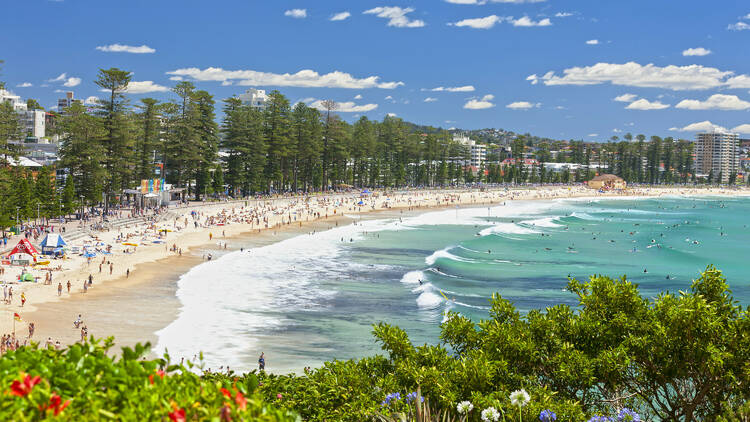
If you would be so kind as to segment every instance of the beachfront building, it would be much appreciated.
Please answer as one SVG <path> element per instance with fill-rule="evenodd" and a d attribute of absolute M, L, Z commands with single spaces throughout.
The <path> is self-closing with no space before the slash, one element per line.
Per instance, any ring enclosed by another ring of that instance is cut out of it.
<path fill-rule="evenodd" d="M 740 151 L 739 134 L 725 133 L 716 131 L 711 133 L 701 133 L 697 135 L 695 146 L 695 165 L 696 173 L 701 176 L 713 175 L 714 179 L 724 183 L 728 182 L 732 174 L 737 174 L 740 170 Z"/>
<path fill-rule="evenodd" d="M 29 136 L 37 139 L 45 137 L 46 133 L 46 112 L 43 110 L 28 110 L 19 113 L 20 122 L 26 136 Z"/>
<path fill-rule="evenodd" d="M 45 112 L 42 110 L 28 110 L 26 102 L 22 101 L 20 96 L 16 95 L 5 89 L 0 89 L 0 102 L 9 103 L 18 115 L 23 135 L 39 138 L 44 137 L 46 125 L 45 118 Z"/>
<path fill-rule="evenodd" d="M 477 143 L 464 134 L 455 134 L 453 138 L 454 141 L 468 148 L 469 150 L 470 159 L 464 163 L 466 166 L 470 166 L 479 169 L 483 167 L 487 158 L 487 146 Z"/>
<path fill-rule="evenodd" d="M 625 189 L 627 185 L 624 179 L 612 174 L 602 174 L 591 179 L 586 185 L 590 188 L 600 190 Z"/>
<path fill-rule="evenodd" d="M 75 103 L 83 104 L 83 100 L 74 98 L 74 92 L 68 91 L 66 94 L 65 98 L 58 99 L 58 103 L 57 107 L 59 112 L 61 113 L 67 108 L 71 107 Z"/>
<path fill-rule="evenodd" d="M 21 100 L 21 97 L 5 89 L 0 89 L 0 102 L 7 103 L 11 105 L 16 112 L 25 112 L 27 109 L 27 104 Z"/>
<path fill-rule="evenodd" d="M 243 105 L 249 106 L 259 110 L 265 110 L 268 101 L 268 97 L 265 90 L 260 90 L 252 88 L 247 90 L 246 92 L 238 96 Z"/>

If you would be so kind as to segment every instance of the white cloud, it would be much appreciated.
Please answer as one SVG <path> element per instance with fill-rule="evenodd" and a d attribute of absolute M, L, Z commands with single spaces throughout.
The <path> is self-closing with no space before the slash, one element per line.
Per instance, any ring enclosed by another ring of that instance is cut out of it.
<path fill-rule="evenodd" d="M 306 18 L 307 16 L 307 10 L 305 9 L 292 9 L 290 10 L 286 10 L 284 14 L 285 16 L 300 19 Z"/>
<path fill-rule="evenodd" d="M 746 134 L 750 134 L 750 124 L 742 124 L 732 129 L 732 132 L 737 133 Z"/>
<path fill-rule="evenodd" d="M 494 95 L 486 95 L 480 99 L 472 99 L 467 102 L 463 107 L 464 109 L 477 110 L 486 109 L 491 108 L 496 106 L 491 102 L 494 98 Z"/>
<path fill-rule="evenodd" d="M 99 98 L 95 96 L 89 96 L 84 100 L 84 104 L 89 105 L 94 105 L 98 104 Z"/>
<path fill-rule="evenodd" d="M 567 12 L 559 12 L 555 14 L 555 17 L 562 18 L 573 16 L 573 13 Z"/>
<path fill-rule="evenodd" d="M 15 86 L 21 88 L 26 88 L 34 86 L 32 85 L 34 84 L 27 82 L 22 83 Z"/>
<path fill-rule="evenodd" d="M 733 95 L 716 94 L 709 97 L 706 101 L 694 100 L 684 100 L 680 102 L 675 106 L 676 108 L 692 110 L 745 110 L 750 109 L 750 102 L 744 101 Z"/>
<path fill-rule="evenodd" d="M 113 52 L 118 53 L 118 52 L 138 54 L 144 54 L 155 53 L 156 50 L 146 45 L 137 46 L 133 46 L 118 44 L 110 44 L 112 45 L 98 46 L 95 49 L 104 52 Z"/>
<path fill-rule="evenodd" d="M 737 31 L 750 30 L 750 25 L 744 22 L 738 22 L 734 24 L 730 24 L 727 29 Z"/>
<path fill-rule="evenodd" d="M 697 48 L 690 48 L 683 51 L 682 54 L 684 56 L 704 56 L 708 55 L 712 53 L 712 51 L 704 48 L 703 47 L 699 47 Z"/>
<path fill-rule="evenodd" d="M 387 116 L 390 117 L 397 117 L 397 114 L 395 113 L 387 113 Z"/>
<path fill-rule="evenodd" d="M 588 45 L 598 45 L 599 43 L 598 39 L 593 39 L 591 40 L 587 40 L 586 43 Z"/>
<path fill-rule="evenodd" d="M 67 77 L 67 73 L 63 73 L 58 76 L 58 77 L 51 79 L 48 80 L 48 82 L 58 82 L 65 81 Z"/>
<path fill-rule="evenodd" d="M 350 12 L 347 11 L 334 14 L 329 20 L 332 21 L 342 21 L 347 19 L 351 16 Z"/>
<path fill-rule="evenodd" d="M 670 105 L 662 103 L 658 101 L 651 102 L 645 99 L 639 99 L 629 104 L 625 109 L 636 110 L 658 110 L 665 109 L 670 107 Z"/>
<path fill-rule="evenodd" d="M 634 94 L 623 94 L 619 96 L 618 96 L 613 99 L 613 101 L 622 102 L 631 102 L 633 101 L 638 97 Z"/>
<path fill-rule="evenodd" d="M 520 27 L 551 26 L 552 24 L 549 18 L 545 18 L 538 21 L 534 21 L 526 15 L 518 19 L 515 19 L 511 16 L 504 17 L 504 16 L 491 15 L 481 18 L 476 18 L 466 19 L 453 23 L 449 23 L 448 25 L 460 27 L 468 27 L 476 29 L 491 29 L 497 24 L 505 22 L 510 22 L 513 26 Z"/>
<path fill-rule="evenodd" d="M 539 108 L 541 105 L 541 103 L 533 103 L 525 101 L 521 101 L 517 102 L 514 102 L 507 105 L 506 104 L 506 109 L 507 108 L 515 110 L 527 110 L 533 108 Z"/>
<path fill-rule="evenodd" d="M 378 108 L 378 104 L 371 104 L 357 105 L 353 102 L 337 102 L 337 112 L 342 112 L 346 113 L 353 112 L 357 113 L 362 112 L 368 112 L 374 110 Z M 316 100 L 310 104 L 311 107 L 316 108 L 320 110 L 326 110 L 322 100 Z"/>
<path fill-rule="evenodd" d="M 429 97 L 428 97 L 424 99 L 424 102 L 437 102 L 438 100 L 437 98 Z"/>
<path fill-rule="evenodd" d="M 486 17 L 481 18 L 465 19 L 452 24 L 453 26 L 462 27 L 470 27 L 476 29 L 489 29 L 495 26 L 497 23 L 502 23 L 506 18 L 495 15 L 491 15 Z"/>
<path fill-rule="evenodd" d="M 80 85 L 82 80 L 77 77 L 68 77 L 66 73 L 61 73 L 58 77 L 48 80 L 48 82 L 63 82 L 63 86 L 68 87 L 74 87 Z"/>
<path fill-rule="evenodd" d="M 454 87 L 444 87 L 442 86 L 430 89 L 423 89 L 423 91 L 442 92 L 471 92 L 475 91 L 474 86 L 470 85 Z"/>
<path fill-rule="evenodd" d="M 170 90 L 168 87 L 156 84 L 152 81 L 130 81 L 126 93 L 131 94 L 139 94 L 155 92 L 166 92 Z"/>
<path fill-rule="evenodd" d="M 378 7 L 367 10 L 362 14 L 373 14 L 380 18 L 388 19 L 388 26 L 404 28 L 411 28 L 424 27 L 425 25 L 424 21 L 420 20 L 410 20 L 406 15 L 416 10 L 412 8 L 403 8 L 393 6 L 395 7 Z"/>
<path fill-rule="evenodd" d="M 734 72 L 698 65 L 679 66 L 671 65 L 662 67 L 651 64 L 643 65 L 633 62 L 629 62 L 624 64 L 598 63 L 592 66 L 568 68 L 564 70 L 562 75 L 558 75 L 551 71 L 540 77 L 535 74 L 526 78 L 533 84 L 541 80 L 547 86 L 562 85 L 595 85 L 609 83 L 614 85 L 679 90 L 698 90 L 722 87 L 737 88 L 750 88 L 750 76 L 744 75 L 734 76 Z"/>
<path fill-rule="evenodd" d="M 681 128 L 673 127 L 669 129 L 670 131 L 691 132 L 714 132 L 712 131 L 721 132 L 727 132 L 726 128 L 714 124 L 709 121 L 704 121 L 691 124 Z"/>
<path fill-rule="evenodd" d="M 169 75 L 178 76 L 185 78 L 190 78 L 197 81 L 209 81 L 222 82 L 230 80 L 241 86 L 273 86 L 319 88 L 334 88 L 365 89 L 370 88 L 393 89 L 403 85 L 403 82 L 381 82 L 379 76 L 374 76 L 358 79 L 347 73 L 336 71 L 322 75 L 312 70 L 306 69 L 293 74 L 279 74 L 249 70 L 225 70 L 221 68 L 210 67 L 205 69 L 191 68 L 186 68 L 165 72 Z"/>
<path fill-rule="evenodd" d="M 81 81 L 82 82 L 81 78 L 73 77 L 71 77 L 66 80 L 66 81 L 63 85 L 63 86 L 68 87 L 74 87 L 80 85 Z"/>
<path fill-rule="evenodd" d="M 738 75 L 727 80 L 727 87 L 735 89 L 745 89 L 750 88 L 750 76 L 746 75 Z"/>
<path fill-rule="evenodd" d="M 600 135 L 597 133 L 592 133 L 587 135 L 590 137 L 597 137 Z"/>
<path fill-rule="evenodd" d="M 173 76 L 169 78 L 169 80 L 174 81 L 182 81 L 183 79 L 183 77 L 179 76 Z"/>
<path fill-rule="evenodd" d="M 517 19 L 509 18 L 509 21 L 512 22 L 513 26 L 520 27 L 533 27 L 537 26 L 542 27 L 547 26 L 551 26 L 552 24 L 549 18 L 545 18 L 538 21 L 534 21 L 527 16 L 523 16 L 522 18 Z"/>
<path fill-rule="evenodd" d="M 611 131 L 614 133 L 620 133 L 623 131 L 617 128 L 616 128 Z"/>
<path fill-rule="evenodd" d="M 355 99 L 361 99 L 363 98 L 361 94 L 357 94 L 354 98 Z"/>

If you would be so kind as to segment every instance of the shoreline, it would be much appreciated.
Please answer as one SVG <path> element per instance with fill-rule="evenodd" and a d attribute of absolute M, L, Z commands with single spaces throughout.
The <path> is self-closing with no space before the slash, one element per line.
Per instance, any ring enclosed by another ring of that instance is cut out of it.
<path fill-rule="evenodd" d="M 40 283 L 29 285 L 29 302 L 22 309 L 17 302 L 21 291 L 14 291 L 14 305 L 0 305 L 9 316 L 0 320 L 0 333 L 10 333 L 12 328 L 11 312 L 21 313 L 24 322 L 16 323 L 16 336 L 23 341 L 27 336 L 26 322 L 35 321 L 36 329 L 33 340 L 43 344 L 48 337 L 64 346 L 80 340 L 80 331 L 73 328 L 72 321 L 81 313 L 90 334 L 102 339 L 115 334 L 117 351 L 121 347 L 149 341 L 156 346 L 156 332 L 170 324 L 180 312 L 181 304 L 176 294 L 178 279 L 192 268 L 206 261 L 201 257 L 205 252 L 219 255 L 225 252 L 269 244 L 312 231 L 336 227 L 343 221 L 349 225 L 355 216 L 377 219 L 390 212 L 422 213 L 433 210 L 457 207 L 468 208 L 501 203 L 508 200 L 601 199 L 628 197 L 693 196 L 749 196 L 750 190 L 654 188 L 638 188 L 626 191 L 622 194 L 600 193 L 586 188 L 566 187 L 452 191 L 415 191 L 368 198 L 365 206 L 357 206 L 356 193 L 313 198 L 319 205 L 308 209 L 308 215 L 320 212 L 320 217 L 305 221 L 291 221 L 291 209 L 299 206 L 299 197 L 262 201 L 269 228 L 243 223 L 232 223 L 222 226 L 208 224 L 204 227 L 186 227 L 185 232 L 167 233 L 166 243 L 144 247 L 132 254 L 115 254 L 111 259 L 117 270 L 110 277 L 105 269 L 101 278 L 95 265 L 102 260 L 98 255 L 93 261 L 94 267 L 82 260 L 64 276 L 77 277 L 70 295 L 64 292 L 58 299 L 55 284 L 63 279 L 55 273 L 52 286 L 45 286 Z M 239 203 L 220 203 L 199 208 L 208 219 L 215 216 L 204 211 L 214 211 L 218 215 L 239 207 Z M 84 294 L 79 284 L 90 270 L 94 276 L 93 289 Z M 194 208 L 171 209 L 179 213 L 175 224 Z M 185 256 L 166 251 L 171 244 L 177 244 Z M 336 210 L 333 215 L 322 216 L 332 208 Z M 171 223 L 162 221 L 155 230 Z M 140 225 L 129 229 L 137 231 L 144 229 Z M 278 214 L 278 206 L 288 205 Z M 130 269 L 130 277 L 125 276 L 125 268 Z M 220 232 L 226 232 L 225 236 L 218 237 Z M 279 225 L 287 217 L 289 222 Z M 222 249 L 221 242 L 228 245 Z"/>

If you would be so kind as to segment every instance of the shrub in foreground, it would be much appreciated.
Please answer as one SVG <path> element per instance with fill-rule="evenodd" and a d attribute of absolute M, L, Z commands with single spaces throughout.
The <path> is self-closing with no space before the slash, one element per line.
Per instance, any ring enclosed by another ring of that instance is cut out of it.
<path fill-rule="evenodd" d="M 149 345 L 137 345 L 134 349 L 124 348 L 121 356 L 117 358 L 106 355 L 112 344 L 112 339 L 101 342 L 92 339 L 89 343 L 74 345 L 63 351 L 27 347 L 9 352 L 0 359 L 0 420 L 15 421 L 29 421 L 50 418 L 71 421 L 96 421 L 103 420 L 146 421 L 150 420 L 179 422 L 196 420 L 289 422 L 299 420 L 291 412 L 277 409 L 264 403 L 253 393 L 257 383 L 252 377 L 244 377 L 240 383 L 227 376 L 221 381 L 200 376 L 190 371 L 191 366 L 170 365 L 168 359 L 146 360 L 142 358 Z"/>
<path fill-rule="evenodd" d="M 560 305 L 522 315 L 510 302 L 495 294 L 491 301 L 490 319 L 476 323 L 457 313 L 450 313 L 441 328 L 441 345 L 413 346 L 405 330 L 382 323 L 375 326 L 374 335 L 388 356 L 375 356 L 358 360 L 330 362 L 302 376 L 264 376 L 261 391 L 268 401 L 280 394 L 286 398 L 279 405 L 296 411 L 307 421 L 363 421 L 381 415 L 399 420 L 417 420 L 398 416 L 414 414 L 414 406 L 403 399 L 411 392 L 420 391 L 434 414 L 447 415 L 448 420 L 473 421 L 493 420 L 496 416 L 505 421 L 536 420 L 584 421 L 637 420 L 672 420 L 679 421 L 714 420 L 725 413 L 725 420 L 738 420 L 744 413 L 727 411 L 750 399 L 750 318 L 746 309 L 736 303 L 721 272 L 709 266 L 687 291 L 666 292 L 651 300 L 641 297 L 638 286 L 626 280 L 594 275 L 585 283 L 571 278 L 567 288 L 580 299 L 576 309 Z M 527 404 L 518 408 L 510 393 L 524 389 L 531 396 Z M 464 401 L 474 406 L 471 412 L 460 413 L 457 406 Z"/>

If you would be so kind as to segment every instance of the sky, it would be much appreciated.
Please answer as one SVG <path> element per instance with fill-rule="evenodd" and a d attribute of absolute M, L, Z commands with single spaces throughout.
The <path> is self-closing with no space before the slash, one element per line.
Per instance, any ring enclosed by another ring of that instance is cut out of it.
<path fill-rule="evenodd" d="M 0 33 L 0 59 L 6 60 L 0 78 L 18 96 L 37 99 L 46 108 L 54 107 L 64 91 L 73 90 L 77 99 L 102 96 L 94 82 L 99 68 L 116 67 L 133 72 L 129 96 L 133 105 L 146 96 L 166 101 L 176 97 L 168 90 L 182 79 L 212 93 L 218 102 L 251 88 L 282 91 L 293 103 L 303 101 L 314 106 L 326 98 L 338 101 L 340 115 L 350 122 L 363 115 L 380 121 L 389 113 L 418 124 L 461 129 L 498 128 L 552 138 L 603 141 L 626 133 L 693 138 L 696 132 L 714 129 L 750 133 L 750 2 L 735 0 L 625 0 L 265 0 L 127 0 L 3 0 L 3 29 Z"/>

